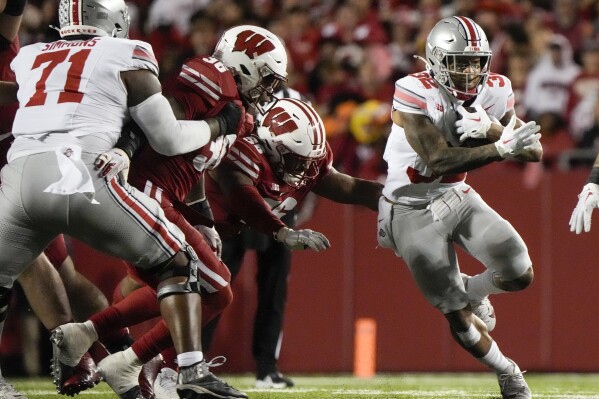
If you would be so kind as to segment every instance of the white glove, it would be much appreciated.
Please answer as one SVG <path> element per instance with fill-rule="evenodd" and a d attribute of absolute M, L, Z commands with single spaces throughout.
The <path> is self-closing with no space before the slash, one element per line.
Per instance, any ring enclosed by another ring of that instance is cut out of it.
<path fill-rule="evenodd" d="M 200 232 L 204 237 L 206 241 L 218 258 L 221 258 L 222 252 L 222 242 L 220 237 L 218 233 L 214 227 L 210 227 L 203 225 L 197 225 L 193 227 Z"/>
<path fill-rule="evenodd" d="M 471 112 L 467 110 L 461 105 L 456 109 L 461 116 L 461 118 L 455 122 L 456 129 L 456 133 L 460 135 L 459 141 L 462 142 L 469 138 L 483 139 L 487 137 L 487 133 L 491 126 L 492 122 L 491 120 L 481 105 L 476 105 L 475 108 L 476 112 Z"/>
<path fill-rule="evenodd" d="M 294 230 L 283 226 L 275 235 L 276 240 L 283 243 L 286 247 L 292 250 L 312 248 L 311 249 L 317 251 L 326 249 L 330 247 L 330 244 L 328 240 L 322 233 L 307 229 Z"/>
<path fill-rule="evenodd" d="M 101 154 L 96 158 L 95 163 L 96 170 L 99 170 L 99 175 L 110 180 L 118 175 L 120 181 L 123 185 L 127 181 L 130 163 L 130 160 L 124 151 L 118 148 L 114 148 Z"/>
<path fill-rule="evenodd" d="M 531 121 L 514 130 L 514 128 L 516 121 L 516 117 L 514 114 L 509 123 L 504 128 L 501 137 L 494 143 L 500 155 L 504 158 L 509 155 L 513 155 L 526 147 L 534 144 L 541 139 L 540 128 L 534 121 Z"/>
<path fill-rule="evenodd" d="M 583 227 L 585 232 L 589 232 L 591 229 L 591 218 L 593 209 L 599 207 L 599 185 L 592 183 L 587 183 L 583 188 L 582 192 L 578 196 L 579 200 L 571 216 L 569 223 L 570 231 L 578 234 L 582 233 Z"/>

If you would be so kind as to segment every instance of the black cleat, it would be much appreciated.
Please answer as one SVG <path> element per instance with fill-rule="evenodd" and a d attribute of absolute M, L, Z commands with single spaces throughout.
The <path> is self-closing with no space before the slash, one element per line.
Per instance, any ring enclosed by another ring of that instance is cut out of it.
<path fill-rule="evenodd" d="M 191 366 L 180 368 L 177 387 L 177 392 L 182 399 L 211 399 L 215 398 L 226 399 L 246 399 L 249 397 L 242 392 L 232 387 L 209 371 L 209 367 L 217 366 L 222 364 L 214 364 L 214 358 L 211 362 L 207 363 L 203 360 Z"/>

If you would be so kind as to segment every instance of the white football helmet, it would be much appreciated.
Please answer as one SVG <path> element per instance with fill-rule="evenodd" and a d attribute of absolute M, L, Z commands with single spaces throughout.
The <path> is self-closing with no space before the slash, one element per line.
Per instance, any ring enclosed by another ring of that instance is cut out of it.
<path fill-rule="evenodd" d="M 264 147 L 266 155 L 275 172 L 280 178 L 293 187 L 297 188 L 302 186 L 309 180 L 318 176 L 319 170 L 318 163 L 326 154 L 326 137 L 323 122 L 314 109 L 308 104 L 300 100 L 287 98 L 278 100 L 267 112 L 258 119 L 257 134 Z"/>
<path fill-rule="evenodd" d="M 124 0 L 61 0 L 59 6 L 60 37 L 65 38 L 71 36 L 106 36 L 122 38 L 128 38 L 129 33 L 130 19 L 127 7 Z"/>
<path fill-rule="evenodd" d="M 245 101 L 261 110 L 261 103 L 270 102 L 272 95 L 281 83 L 287 81 L 287 67 L 288 63 L 286 50 L 280 39 L 270 31 L 260 27 L 248 25 L 243 25 L 229 29 L 223 33 L 215 48 L 214 57 L 218 59 L 233 72 L 238 83 L 239 90 Z"/>
<path fill-rule="evenodd" d="M 455 16 L 443 19 L 436 24 L 430 32 L 427 38 L 425 52 L 426 62 L 432 77 L 451 95 L 460 100 L 466 100 L 477 95 L 485 84 L 489 74 L 492 53 L 486 35 L 480 26 L 470 18 L 459 16 Z M 475 68 L 469 68 L 470 72 L 465 72 L 466 68 L 474 63 L 473 58 L 480 58 L 480 70 L 475 72 Z"/>

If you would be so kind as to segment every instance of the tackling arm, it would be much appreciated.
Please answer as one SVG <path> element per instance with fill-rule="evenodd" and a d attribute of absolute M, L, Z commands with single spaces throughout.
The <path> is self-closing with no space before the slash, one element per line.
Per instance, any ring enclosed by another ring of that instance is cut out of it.
<path fill-rule="evenodd" d="M 312 191 L 321 196 L 329 199 L 338 203 L 363 205 L 375 211 L 378 211 L 378 201 L 382 193 L 383 185 L 378 182 L 356 178 L 339 172 L 334 168 L 331 169 L 315 186 Z"/>
<path fill-rule="evenodd" d="M 120 73 L 128 92 L 128 104 L 130 113 L 134 121 L 139 125 L 146 135 L 150 144 L 154 149 L 162 154 L 171 156 L 187 153 L 197 149 L 205 145 L 210 141 L 221 135 L 232 134 L 236 131 L 244 111 L 232 103 L 228 103 L 218 116 L 202 121 L 189 121 L 177 120 L 167 100 L 161 93 L 161 85 L 157 77 L 151 72 L 147 70 L 135 70 Z"/>

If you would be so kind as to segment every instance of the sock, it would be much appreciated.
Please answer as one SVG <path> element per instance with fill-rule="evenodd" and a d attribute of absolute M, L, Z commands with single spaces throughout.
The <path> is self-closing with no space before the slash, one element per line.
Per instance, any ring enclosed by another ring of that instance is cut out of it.
<path fill-rule="evenodd" d="M 130 325 L 134 325 L 161 315 L 155 292 L 151 288 L 146 286 L 134 291 L 121 301 L 115 305 L 110 306 L 102 311 L 94 315 L 90 318 L 98 332 L 99 336 L 103 338 L 109 336 L 117 329 L 121 329 Z"/>
<path fill-rule="evenodd" d="M 177 360 L 179 367 L 185 367 L 193 365 L 203 360 L 203 355 L 202 351 L 191 351 L 193 352 L 188 352 L 182 353 L 177 356 Z"/>
<path fill-rule="evenodd" d="M 507 291 L 499 288 L 494 284 L 493 277 L 494 272 L 487 270 L 480 274 L 474 276 L 468 279 L 467 282 L 466 289 L 468 296 L 471 300 L 480 300 L 489 295 L 489 294 L 493 294 L 506 293 Z"/>
<path fill-rule="evenodd" d="M 92 321 L 88 320 L 83 323 L 82 323 L 85 327 L 88 333 L 93 339 L 95 341 L 97 341 L 99 337 L 98 338 L 98 334 Z"/>
<path fill-rule="evenodd" d="M 130 364 L 134 366 L 141 366 L 144 364 L 138 357 L 132 348 L 129 348 L 122 352 L 123 354 L 124 359 L 126 360 L 127 364 Z"/>
<path fill-rule="evenodd" d="M 497 374 L 501 374 L 518 372 L 520 371 L 517 365 L 504 356 L 499 349 L 495 341 L 493 341 L 490 350 L 484 357 L 477 359 L 481 362 L 491 368 L 494 369 Z"/>
<path fill-rule="evenodd" d="M 168 328 L 162 319 L 151 329 L 139 339 L 133 343 L 131 347 L 136 354 L 143 363 L 147 362 L 164 350 L 174 346 Z"/>

